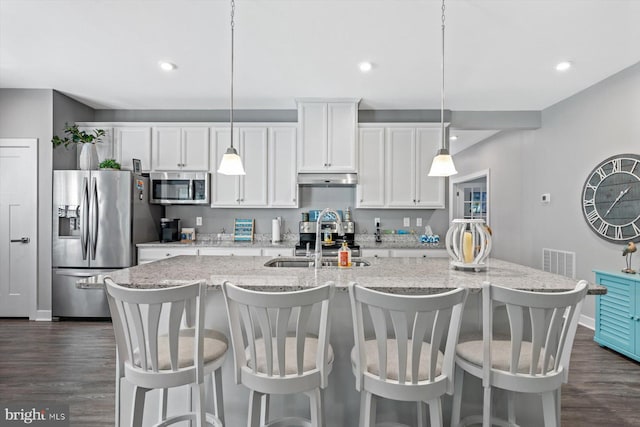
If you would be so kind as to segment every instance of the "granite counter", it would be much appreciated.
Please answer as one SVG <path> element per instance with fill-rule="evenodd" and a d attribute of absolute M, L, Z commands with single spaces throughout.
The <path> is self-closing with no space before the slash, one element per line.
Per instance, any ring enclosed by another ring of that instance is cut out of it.
<path fill-rule="evenodd" d="M 565 291 L 574 288 L 577 280 L 497 259 L 488 259 L 487 270 L 478 272 L 452 269 L 447 258 L 363 258 L 370 262 L 371 266 L 342 269 L 336 267 L 308 268 L 288 268 L 266 267 L 265 263 L 271 257 L 190 256 L 182 255 L 109 273 L 113 280 L 121 285 L 139 288 L 153 288 L 174 286 L 196 280 L 205 280 L 210 287 L 219 288 L 224 281 L 228 280 L 235 284 L 264 290 L 281 291 L 302 289 L 316 286 L 327 281 L 334 281 L 338 289 L 346 289 L 350 281 L 356 281 L 368 287 L 389 292 L 416 293 L 435 293 L 460 287 L 469 288 L 471 292 L 479 292 L 483 282 L 487 281 L 503 286 L 523 290 L 553 292 Z M 81 282 L 78 286 L 89 288 L 102 286 L 100 276 Z M 589 294 L 606 294 L 606 287 L 589 284 Z"/>

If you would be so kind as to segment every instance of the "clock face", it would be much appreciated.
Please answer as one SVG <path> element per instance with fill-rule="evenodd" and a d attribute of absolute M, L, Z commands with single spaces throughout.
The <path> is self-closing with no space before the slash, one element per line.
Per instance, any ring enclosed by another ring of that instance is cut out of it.
<path fill-rule="evenodd" d="M 634 154 L 620 154 L 609 158 L 598 164 L 586 179 L 582 193 L 582 203 L 584 217 L 591 229 L 602 238 L 612 242 L 619 243 L 640 239 L 640 155 Z"/>

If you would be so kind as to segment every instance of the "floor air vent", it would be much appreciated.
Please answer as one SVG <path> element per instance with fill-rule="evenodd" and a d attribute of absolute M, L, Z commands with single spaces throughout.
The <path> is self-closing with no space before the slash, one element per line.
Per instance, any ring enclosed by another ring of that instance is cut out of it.
<path fill-rule="evenodd" d="M 544 271 L 562 275 L 571 278 L 575 278 L 575 252 L 564 251 L 555 249 L 543 248 L 542 253 L 542 268 Z"/>

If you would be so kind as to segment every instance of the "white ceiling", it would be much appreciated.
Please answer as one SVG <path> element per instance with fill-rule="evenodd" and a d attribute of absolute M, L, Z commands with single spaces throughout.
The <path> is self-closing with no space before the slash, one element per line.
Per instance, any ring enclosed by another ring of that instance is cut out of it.
<path fill-rule="evenodd" d="M 229 104 L 230 32 L 230 3 L 223 0 L 0 0 L 0 88 L 54 88 L 96 108 L 137 109 L 226 109 Z M 361 109 L 440 109 L 440 2 L 436 0 L 236 0 L 235 107 L 239 109 L 294 109 L 296 97 L 362 97 Z M 446 0 L 446 108 L 453 110 L 540 110 L 640 61 L 640 0 Z M 161 72 L 157 64 L 162 58 L 175 62 L 179 69 L 171 73 Z M 571 60 L 575 67 L 562 75 L 553 68 L 559 60 Z M 361 74 L 356 65 L 364 59 L 373 62 L 375 68 L 368 74 Z"/>

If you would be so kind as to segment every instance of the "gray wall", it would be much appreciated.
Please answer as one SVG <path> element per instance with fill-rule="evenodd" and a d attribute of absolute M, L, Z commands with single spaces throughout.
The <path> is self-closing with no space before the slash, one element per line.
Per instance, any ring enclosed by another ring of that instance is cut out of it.
<path fill-rule="evenodd" d="M 67 122 L 71 124 L 78 121 L 93 121 L 95 116 L 95 110 L 57 91 L 53 91 L 53 134 L 64 138 L 63 130 Z M 68 170 L 77 168 L 77 147 L 75 143 L 66 148 L 62 145 L 53 150 L 53 170 Z"/>
<path fill-rule="evenodd" d="M 0 89 L 0 137 L 7 137 L 38 138 L 38 255 L 37 278 L 38 283 L 37 310 L 47 311 L 51 309 L 51 215 L 52 193 L 51 177 L 52 163 L 52 152 L 51 143 L 53 124 L 53 92 L 49 90 Z M 35 318 L 38 313 L 31 313 L 30 317 Z"/>
<path fill-rule="evenodd" d="M 618 271 L 624 267 L 623 245 L 610 243 L 598 237 L 587 226 L 582 215 L 580 199 L 582 187 L 587 176 L 599 162 L 612 155 L 622 153 L 640 153 L 640 64 L 637 64 L 547 109 L 542 111 L 542 126 L 539 130 L 504 133 L 458 154 L 455 159 L 458 169 L 463 175 L 485 168 L 491 168 L 491 224 L 495 237 L 494 256 L 541 268 L 541 250 L 545 247 L 576 252 L 576 278 L 594 281 L 593 269 Z M 594 298 L 589 296 L 582 314 L 595 317 Z M 539 202 L 542 193 L 551 193 L 551 203 L 545 206 Z M 638 258 L 634 258 L 633 268 L 639 269 Z"/>

